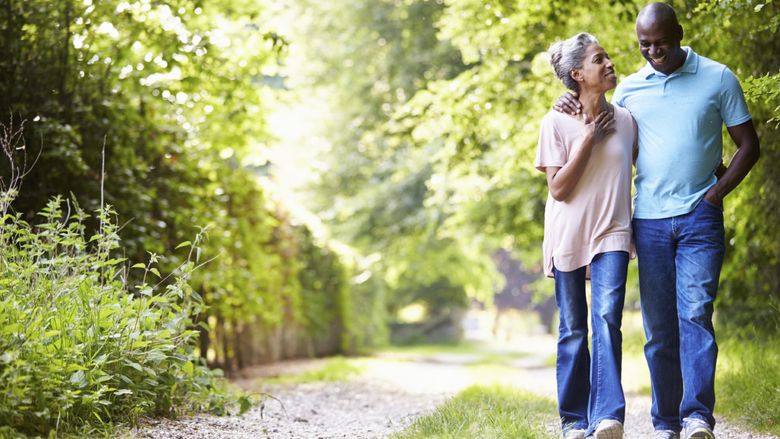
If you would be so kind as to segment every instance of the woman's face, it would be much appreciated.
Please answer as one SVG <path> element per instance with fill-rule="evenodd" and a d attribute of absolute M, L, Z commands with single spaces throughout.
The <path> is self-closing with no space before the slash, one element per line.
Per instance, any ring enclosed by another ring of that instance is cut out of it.
<path fill-rule="evenodd" d="M 617 80 L 612 62 L 605 50 L 598 44 L 592 44 L 586 48 L 582 69 L 575 69 L 572 73 L 574 78 L 580 85 L 581 89 L 601 93 L 616 87 Z"/>

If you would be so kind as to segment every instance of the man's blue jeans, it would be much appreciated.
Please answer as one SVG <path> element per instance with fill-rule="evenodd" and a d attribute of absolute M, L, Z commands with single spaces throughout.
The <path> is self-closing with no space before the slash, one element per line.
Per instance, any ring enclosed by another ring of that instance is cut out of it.
<path fill-rule="evenodd" d="M 641 305 L 646 338 L 645 353 L 650 372 L 652 393 L 652 421 L 656 430 L 680 430 L 687 418 L 699 418 L 714 427 L 713 411 L 715 402 L 714 383 L 717 349 L 712 321 L 713 305 L 716 295 L 725 250 L 724 239 L 723 212 L 719 207 L 703 200 L 688 214 L 662 219 L 633 219 L 633 229 L 638 257 Z"/>
<path fill-rule="evenodd" d="M 569 272 L 554 271 L 555 279 L 555 295 L 560 313 L 560 319 L 556 371 L 557 376 L 559 412 L 564 431 L 571 429 L 588 429 L 590 435 L 601 420 L 610 419 L 624 422 L 625 412 L 625 402 L 621 382 L 622 335 L 621 328 L 628 260 L 627 252 L 605 252 L 595 256 L 590 264 L 591 286 L 591 310 L 593 354 L 592 365 L 588 347 L 588 309 L 586 299 L 586 267 Z"/>

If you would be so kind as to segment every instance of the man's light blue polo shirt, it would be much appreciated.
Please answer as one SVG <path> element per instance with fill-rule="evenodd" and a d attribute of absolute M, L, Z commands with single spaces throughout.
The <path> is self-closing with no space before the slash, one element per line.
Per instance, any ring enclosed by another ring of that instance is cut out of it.
<path fill-rule="evenodd" d="M 649 64 L 620 82 L 613 96 L 613 103 L 629 110 L 637 122 L 639 151 L 636 167 L 634 209 L 634 218 L 649 219 L 667 218 L 691 212 L 717 180 L 714 174 L 722 159 L 722 124 L 731 127 L 751 120 L 742 90 L 736 77 L 726 66 L 699 55 L 688 47 L 684 47 L 687 53 L 686 61 L 679 69 L 669 75 L 656 71 Z"/>

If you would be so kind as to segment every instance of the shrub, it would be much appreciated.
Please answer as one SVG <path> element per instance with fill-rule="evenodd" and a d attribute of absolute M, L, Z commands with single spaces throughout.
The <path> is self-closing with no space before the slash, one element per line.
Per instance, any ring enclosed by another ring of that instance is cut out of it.
<path fill-rule="evenodd" d="M 197 262 L 199 238 L 179 247 L 189 247 L 189 258 L 167 279 L 162 279 L 155 265 L 158 257 L 151 253 L 147 263 L 129 267 L 124 259 L 114 257 L 121 250 L 112 208 L 104 208 L 91 220 L 98 222 L 97 233 L 89 238 L 85 237 L 87 214 L 75 203 L 65 202 L 59 197 L 52 199 L 41 213 L 42 223 L 33 227 L 18 214 L 6 213 L 13 194 L 6 191 L 3 195 L 3 216 L 0 222 L 0 425 L 4 425 L 5 433 L 45 434 L 73 430 L 88 425 L 102 425 L 133 420 L 140 415 L 171 415 L 190 409 L 223 410 L 226 399 L 214 390 L 215 374 L 202 365 L 193 353 L 197 335 L 193 327 L 193 317 L 202 310 L 201 298 L 189 287 L 188 280 Z M 139 282 L 130 284 L 129 270 L 137 270 Z"/>

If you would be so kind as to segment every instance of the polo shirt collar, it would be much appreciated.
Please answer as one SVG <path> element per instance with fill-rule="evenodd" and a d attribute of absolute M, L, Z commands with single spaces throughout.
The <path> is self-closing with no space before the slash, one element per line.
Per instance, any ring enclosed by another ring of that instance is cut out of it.
<path fill-rule="evenodd" d="M 684 64 L 677 70 L 673 73 L 696 73 L 698 68 L 699 56 L 688 46 L 683 46 L 682 49 L 686 51 L 687 55 Z M 646 79 L 648 79 L 652 76 L 655 75 L 663 77 L 670 76 L 654 69 L 649 62 L 638 72 Z"/>

